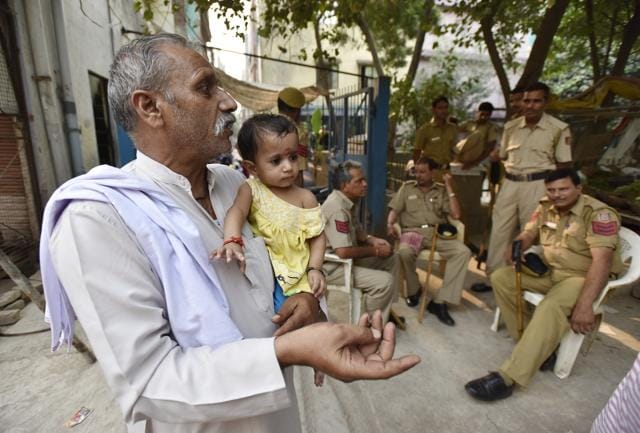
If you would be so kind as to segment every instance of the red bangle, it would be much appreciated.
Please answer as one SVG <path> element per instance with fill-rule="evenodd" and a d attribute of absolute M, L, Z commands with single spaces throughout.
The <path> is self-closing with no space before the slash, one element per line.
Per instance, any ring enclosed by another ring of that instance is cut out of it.
<path fill-rule="evenodd" d="M 225 240 L 224 239 L 223 245 L 226 245 L 230 243 L 235 243 L 242 247 L 244 247 L 244 242 L 241 236 L 231 236 L 231 237 Z"/>

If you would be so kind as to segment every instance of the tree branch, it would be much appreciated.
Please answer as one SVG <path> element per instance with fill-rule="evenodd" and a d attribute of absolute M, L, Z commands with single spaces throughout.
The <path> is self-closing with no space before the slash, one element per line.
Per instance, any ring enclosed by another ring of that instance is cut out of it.
<path fill-rule="evenodd" d="M 519 86 L 526 87 L 539 79 L 544 69 L 544 65 L 554 37 L 557 31 L 570 0 L 556 0 L 551 7 L 547 9 L 536 34 L 536 38 L 533 45 L 522 75 L 518 83 Z"/>
<path fill-rule="evenodd" d="M 595 30 L 595 25 L 593 11 L 593 0 L 585 0 L 585 9 L 588 32 L 589 45 L 590 49 L 590 53 L 593 75 L 593 83 L 600 79 L 601 75 L 598 52 L 597 48 Z"/>
<path fill-rule="evenodd" d="M 631 18 L 627 23 L 624 28 L 621 45 L 618 50 L 616 61 L 612 69 L 611 75 L 624 75 L 624 70 L 633 47 L 640 34 L 640 0 L 636 0 L 635 5 L 634 12 Z"/>
<path fill-rule="evenodd" d="M 355 13 L 355 22 L 362 32 L 365 38 L 366 43 L 371 53 L 373 64 L 379 77 L 384 76 L 384 72 L 378 53 L 377 47 L 372 33 L 362 13 Z"/>
<path fill-rule="evenodd" d="M 509 101 L 510 87 L 509 81 L 493 35 L 492 26 L 493 28 L 493 20 L 492 16 L 486 15 L 481 19 L 480 24 L 483 37 L 486 46 L 493 66 L 500 83 L 505 103 L 505 107 L 507 107 L 507 115 L 510 115 Z"/>

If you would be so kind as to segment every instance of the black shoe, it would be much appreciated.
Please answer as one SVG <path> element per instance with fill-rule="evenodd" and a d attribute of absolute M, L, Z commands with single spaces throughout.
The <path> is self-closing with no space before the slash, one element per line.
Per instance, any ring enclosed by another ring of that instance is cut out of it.
<path fill-rule="evenodd" d="M 414 294 L 416 295 L 407 296 L 405 300 L 406 304 L 410 307 L 414 307 L 418 305 L 420 301 L 420 294 Z"/>
<path fill-rule="evenodd" d="M 406 330 L 406 321 L 404 317 L 399 315 L 392 310 L 390 310 L 389 318 L 389 322 L 393 323 L 397 326 L 396 327 L 402 330 Z"/>
<path fill-rule="evenodd" d="M 542 364 L 539 369 L 541 371 L 550 371 L 554 369 L 555 367 L 556 362 L 557 358 L 557 348 Z"/>
<path fill-rule="evenodd" d="M 471 286 L 471 290 L 475 292 L 487 292 L 492 290 L 492 287 L 484 283 L 476 283 Z"/>
<path fill-rule="evenodd" d="M 512 393 L 514 385 L 507 385 L 498 372 L 492 372 L 486 376 L 480 378 L 469 382 L 465 385 L 465 389 L 473 398 L 484 401 L 495 401 L 509 397 Z"/>
<path fill-rule="evenodd" d="M 431 313 L 435 315 L 441 322 L 449 326 L 454 326 L 455 322 L 453 318 L 449 315 L 448 311 L 448 307 L 446 303 L 438 304 L 432 301 L 427 305 L 427 310 Z"/>

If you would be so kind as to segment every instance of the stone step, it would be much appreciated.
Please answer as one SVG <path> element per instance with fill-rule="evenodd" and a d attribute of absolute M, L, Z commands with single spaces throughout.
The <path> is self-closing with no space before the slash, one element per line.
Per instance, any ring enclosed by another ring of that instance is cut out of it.
<path fill-rule="evenodd" d="M 22 299 L 18 299 L 10 304 L 3 308 L 5 310 L 10 310 L 14 309 L 21 310 L 25 308 L 26 304 L 26 302 Z"/>
<path fill-rule="evenodd" d="M 21 295 L 20 291 L 16 289 L 14 289 L 6 292 L 0 295 L 0 308 L 3 308 L 19 299 L 20 299 Z"/>
<path fill-rule="evenodd" d="M 0 326 L 4 326 L 11 325 L 19 321 L 20 317 L 20 310 L 16 309 L 10 310 L 4 310 L 0 311 Z"/>

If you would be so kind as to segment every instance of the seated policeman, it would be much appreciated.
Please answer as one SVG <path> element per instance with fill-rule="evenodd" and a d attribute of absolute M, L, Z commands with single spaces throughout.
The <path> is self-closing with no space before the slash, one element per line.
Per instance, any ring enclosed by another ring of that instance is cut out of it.
<path fill-rule="evenodd" d="M 520 339 L 509 357 L 496 372 L 467 383 L 465 388 L 470 395 L 478 400 L 493 401 L 511 396 L 515 383 L 525 388 L 534 375 L 552 354 L 569 328 L 582 335 L 594 329 L 595 319 L 592 305 L 606 284 L 611 274 L 619 273 L 622 269 L 619 236 L 620 219 L 616 212 L 605 204 L 582 193 L 579 177 L 573 169 L 563 168 L 551 172 L 545 179 L 546 197 L 542 199 L 523 231 L 515 240 L 522 240 L 522 251 L 526 250 L 536 242 L 542 246 L 544 262 L 548 265 L 549 272 L 541 276 L 522 275 L 522 288 L 544 294 L 544 298 L 536 308 Z M 510 335 L 514 338 L 518 338 L 516 306 L 515 270 L 511 267 L 502 267 L 491 275 L 495 296 Z M 511 262 L 511 246 L 505 254 L 505 260 Z"/>
<path fill-rule="evenodd" d="M 406 276 L 408 297 L 406 301 L 409 306 L 417 306 L 420 295 L 420 285 L 416 271 L 416 258 L 420 250 L 431 248 L 433 236 L 436 236 L 435 227 L 440 224 L 447 223 L 447 216 L 457 220 L 460 216 L 460 206 L 451 184 L 451 175 L 447 173 L 443 174 L 444 185 L 433 181 L 434 172 L 438 169 L 437 163 L 431 159 L 423 156 L 415 164 L 415 181 L 405 182 L 389 204 L 390 210 L 387 221 L 389 235 L 400 239 L 398 254 Z M 427 308 L 443 323 L 452 327 L 455 323 L 448 311 L 447 303 L 459 304 L 461 296 L 467 268 L 471 254 L 469 249 L 460 240 L 437 238 L 436 243 L 436 251 L 447 260 L 446 268 L 442 287 Z M 397 233 L 395 225 L 399 221 L 402 233 Z"/>
<path fill-rule="evenodd" d="M 341 258 L 351 258 L 356 260 L 353 269 L 354 286 L 363 291 L 365 311 L 370 312 L 381 309 L 385 322 L 391 315 L 391 320 L 399 326 L 404 327 L 403 319 L 393 313 L 390 306 L 397 298 L 397 259 L 388 241 L 367 234 L 361 226 L 356 213 L 360 199 L 366 195 L 367 187 L 366 179 L 359 163 L 352 161 L 346 161 L 338 165 L 333 174 L 333 190 L 321 207 L 325 223 L 325 233 L 327 241 L 327 250 L 333 252 Z M 344 280 L 344 267 L 330 262 L 325 262 L 324 269 L 327 274 L 327 284 L 337 284 Z"/>

